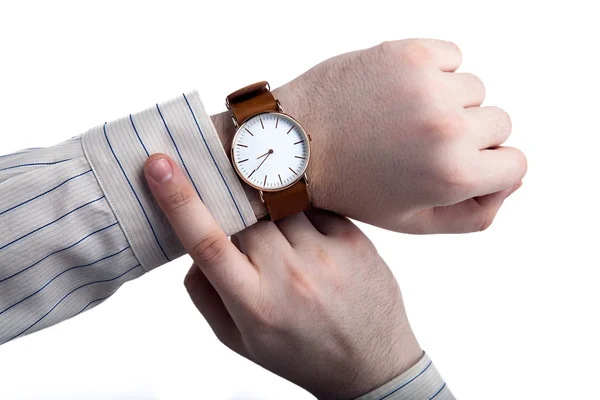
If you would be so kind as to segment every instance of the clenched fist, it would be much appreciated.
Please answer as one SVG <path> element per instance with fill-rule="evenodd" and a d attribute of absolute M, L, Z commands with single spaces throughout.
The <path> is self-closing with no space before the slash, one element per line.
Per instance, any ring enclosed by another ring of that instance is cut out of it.
<path fill-rule="evenodd" d="M 457 46 L 446 41 L 413 39 L 383 43 L 372 48 L 341 55 L 323 62 L 289 83 L 273 91 L 287 113 L 298 119 L 312 136 L 312 160 L 308 172 L 309 188 L 314 206 L 388 229 L 410 233 L 453 233 L 483 230 L 490 225 L 505 198 L 519 187 L 526 170 L 526 157 L 517 149 L 502 146 L 512 130 L 509 115 L 498 107 L 480 107 L 486 94 L 483 83 L 471 73 L 455 73 L 461 62 L 461 53 Z M 229 115 L 223 114 L 214 118 L 225 146 L 233 135 Z M 258 214 L 262 214 L 259 201 L 253 201 Z"/>

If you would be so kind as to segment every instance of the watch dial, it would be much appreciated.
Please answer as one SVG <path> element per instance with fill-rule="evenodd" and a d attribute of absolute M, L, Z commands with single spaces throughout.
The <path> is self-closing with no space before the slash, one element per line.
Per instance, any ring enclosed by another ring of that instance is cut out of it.
<path fill-rule="evenodd" d="M 282 189 L 291 185 L 303 176 L 306 170 L 310 154 L 309 138 L 299 124 L 287 115 L 278 113 L 267 113 L 254 116 L 239 127 L 232 144 L 232 151 L 233 161 L 238 172 L 247 183 L 261 190 L 272 191 Z"/>

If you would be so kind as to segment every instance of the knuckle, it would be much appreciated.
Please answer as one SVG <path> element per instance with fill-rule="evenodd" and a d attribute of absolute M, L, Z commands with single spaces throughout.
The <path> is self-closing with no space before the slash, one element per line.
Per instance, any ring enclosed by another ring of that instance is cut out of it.
<path fill-rule="evenodd" d="M 436 169 L 435 174 L 438 180 L 438 186 L 441 193 L 445 196 L 453 199 L 463 197 L 463 194 L 471 191 L 476 185 L 475 176 L 461 159 L 456 157 L 456 153 L 448 149 L 447 154 L 441 157 L 437 162 L 434 168 Z"/>
<path fill-rule="evenodd" d="M 448 112 L 438 111 L 433 113 L 427 118 L 426 125 L 426 131 L 437 138 L 447 139 L 460 137 L 466 130 L 466 121 L 463 115 L 457 112 Z"/>
<path fill-rule="evenodd" d="M 182 189 L 175 192 L 169 195 L 167 199 L 167 205 L 170 210 L 177 213 L 187 209 L 193 198 L 193 193 L 189 190 Z"/>
<path fill-rule="evenodd" d="M 476 182 L 472 173 L 461 165 L 457 165 L 446 177 L 446 183 L 449 188 L 453 188 L 461 193 L 465 192 L 465 191 L 469 192 L 476 186 Z"/>
<path fill-rule="evenodd" d="M 229 242 L 225 235 L 221 233 L 215 232 L 206 235 L 193 247 L 191 254 L 192 258 L 199 264 L 204 265 L 213 265 L 219 263 L 224 259 L 227 247 Z"/>
<path fill-rule="evenodd" d="M 391 57 L 396 57 L 398 53 L 397 47 L 395 42 L 389 41 L 383 41 L 377 46 L 376 47 L 377 53 L 380 57 L 380 59 L 387 59 Z"/>
<path fill-rule="evenodd" d="M 288 256 L 284 256 L 283 260 L 283 264 L 288 275 L 290 288 L 296 293 L 302 294 L 306 297 L 311 297 L 315 292 L 314 286 L 304 266 L 294 257 Z M 329 258 L 326 260 L 321 259 L 323 255 L 327 256 L 321 248 L 316 248 L 317 263 L 323 266 L 322 262 L 332 262 Z"/>
<path fill-rule="evenodd" d="M 423 41 L 418 39 L 412 39 L 404 42 L 398 52 L 398 56 L 402 58 L 402 61 L 409 65 L 420 67 L 431 63 L 433 56 L 429 49 Z"/>
<path fill-rule="evenodd" d="M 334 268 L 336 264 L 327 251 L 320 247 L 315 250 L 315 256 L 317 264 L 318 265 L 319 265 L 321 269 L 329 269 L 327 270 Z"/>
<path fill-rule="evenodd" d="M 385 63 L 389 63 L 396 67 L 400 63 L 404 63 L 409 65 L 422 66 L 428 63 L 432 60 L 432 54 L 424 43 L 418 39 L 408 39 L 410 40 L 396 41 L 384 41 L 375 47 L 375 52 L 377 61 Z"/>
<path fill-rule="evenodd" d="M 432 79 L 428 76 L 419 72 L 420 73 L 415 73 L 412 82 L 405 86 L 405 90 L 407 90 L 409 95 L 417 102 L 424 104 L 436 104 L 436 97 L 439 92 L 439 87 L 436 86 Z"/>

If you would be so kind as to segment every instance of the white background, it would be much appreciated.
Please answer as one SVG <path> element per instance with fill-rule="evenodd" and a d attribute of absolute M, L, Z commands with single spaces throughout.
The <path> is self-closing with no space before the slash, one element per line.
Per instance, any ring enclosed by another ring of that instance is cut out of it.
<path fill-rule="evenodd" d="M 489 90 L 486 104 L 503 106 L 512 115 L 514 130 L 509 144 L 522 148 L 529 158 L 529 171 L 522 188 L 507 201 L 493 226 L 484 233 L 455 236 L 415 237 L 364 227 L 393 270 L 403 289 L 410 319 L 423 348 L 430 354 L 456 396 L 462 399 L 599 399 L 598 366 L 600 361 L 598 227 L 599 222 L 598 173 L 600 143 L 598 21 L 590 1 L 366 1 L 354 6 L 347 2 L 275 1 L 122 2 L 2 1 L 0 7 L 0 153 L 54 144 L 99 124 L 145 108 L 197 87 L 210 113 L 224 111 L 223 96 L 243 85 L 266 78 L 276 88 L 317 63 L 340 53 L 375 45 L 382 41 L 412 37 L 441 38 L 459 43 L 465 57 L 462 69 L 480 75 Z M 229 352 L 217 341 L 188 298 L 181 283 L 191 261 L 186 257 L 128 284 L 103 305 L 75 319 L 0 347 L 0 399 L 308 399 L 309 394 Z M 239 65 L 244 58 L 258 61 Z"/>

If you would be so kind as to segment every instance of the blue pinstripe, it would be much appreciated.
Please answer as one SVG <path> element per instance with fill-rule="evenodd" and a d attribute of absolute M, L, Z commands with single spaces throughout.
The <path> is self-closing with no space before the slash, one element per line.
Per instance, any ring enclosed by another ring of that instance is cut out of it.
<path fill-rule="evenodd" d="M 45 314 L 34 323 L 27 328 L 22 331 L 5 342 L 5 343 L 15 339 L 23 334 L 32 328 L 40 322 L 53 311 L 59 305 L 69 296 L 76 291 L 84 287 L 89 286 L 93 284 L 103 283 L 117 280 L 131 271 L 141 266 L 138 264 L 133 267 L 119 275 L 113 278 L 109 279 L 94 281 L 80 286 L 72 290 L 68 293 L 58 302 Z"/>
<path fill-rule="evenodd" d="M 1 247 L 0 246 L 0 251 L 15 243 L 53 224 L 61 220 L 67 216 L 89 205 L 99 201 L 105 198 L 105 196 L 101 197 L 91 201 L 78 207 L 64 215 L 53 221 L 44 225 L 25 235 Z"/>
<path fill-rule="evenodd" d="M 178 154 L 182 164 L 194 188 L 201 200 L 202 200 L 202 197 L 193 179 L 192 178 L 190 173 L 182 157 L 178 147 L 163 116 L 161 112 L 158 104 L 156 104 L 156 107 L 158 112 L 167 131 L 176 150 Z"/>
<path fill-rule="evenodd" d="M 12 207 L 4 211 L 0 212 L 0 216 L 28 203 L 45 195 L 55 190 L 64 185 L 70 181 L 87 174 L 91 172 L 92 171 L 91 169 L 87 171 L 70 178 L 53 188 L 45 192 L 30 199 Z"/>
<path fill-rule="evenodd" d="M 144 150 L 148 158 L 150 155 L 140 136 L 136 127 L 133 121 L 132 115 L 130 114 L 129 116 L 130 122 L 138 139 Z"/>
<path fill-rule="evenodd" d="M 59 253 L 70 249 L 84 241 L 88 238 L 98 233 L 106 230 L 119 224 L 116 222 L 108 226 L 95 231 L 87 235 L 78 241 L 71 245 L 65 248 L 55 251 L 44 257 L 38 261 L 22 270 L 19 271 L 5 278 L 0 279 L 0 283 L 1 283 L 14 277 L 30 269 L 52 256 Z"/>
<path fill-rule="evenodd" d="M 140 199 L 131 182 L 124 169 L 113 148 L 108 137 L 106 129 L 106 122 L 103 127 L 104 134 L 109 147 L 123 174 L 125 178 L 128 183 L 131 190 L 136 198 L 139 205 L 152 231 L 156 241 L 162 253 L 167 261 L 171 261 L 167 255 L 160 242 L 157 235 L 155 230 L 143 205 L 142 204 Z"/>
<path fill-rule="evenodd" d="M 20 300 L 7 308 L 1 311 L 0 312 L 0 316 L 7 311 L 20 304 L 30 298 L 34 296 L 42 291 L 55 280 L 64 274 L 72 270 L 84 268 L 92 266 L 98 263 L 113 257 L 124 252 L 131 247 L 128 246 L 127 247 L 113 254 L 104 257 L 91 263 L 86 264 L 77 266 L 71 267 L 61 272 L 57 275 L 51 279 L 39 289 L 33 293 Z"/>
<path fill-rule="evenodd" d="M 65 160 L 61 160 L 53 162 L 46 162 L 30 163 L 18 165 L 7 167 L 0 169 L 0 171 L 8 170 L 22 167 L 35 166 L 42 166 L 59 164 L 65 162 L 72 160 L 70 159 L 63 159 Z"/>
<path fill-rule="evenodd" d="M 382 400 L 387 398 L 393 394 L 399 391 L 415 380 L 425 372 L 429 369 L 432 364 L 431 360 L 424 369 L 411 379 L 405 383 L 384 396 L 379 398 L 378 400 Z"/>
<path fill-rule="evenodd" d="M 183 98 L 184 98 L 197 127 L 199 133 L 203 140 L 213 162 L 219 173 L 224 184 L 227 189 L 232 200 L 243 223 L 244 227 L 248 227 L 244 219 L 237 203 L 230 188 L 225 179 L 223 174 L 218 165 L 203 133 L 200 127 L 196 117 L 186 96 L 183 93 Z"/>
<path fill-rule="evenodd" d="M 94 300 L 90 302 L 84 307 L 76 314 L 72 317 L 75 317 L 80 314 L 84 312 L 89 306 L 95 303 L 104 301 L 104 300 L 108 299 L 109 295 L 108 297 L 105 297 Z"/>
<path fill-rule="evenodd" d="M 446 383 L 444 383 L 441 387 L 434 395 L 429 398 L 429 400 L 431 400 L 435 398 L 436 396 L 440 394 L 442 390 L 446 387 Z"/>

